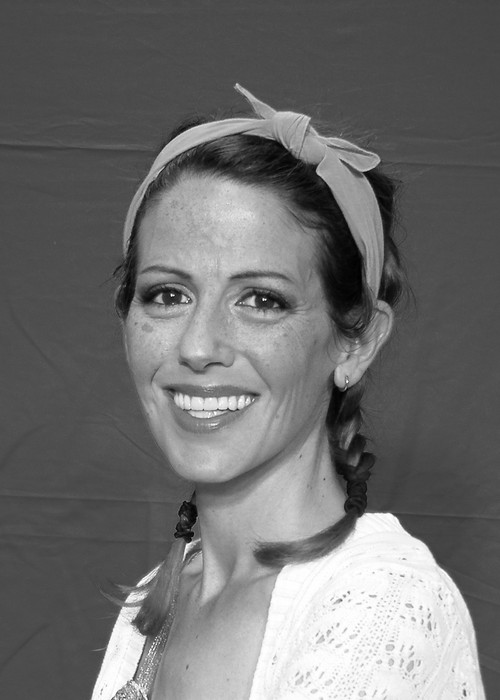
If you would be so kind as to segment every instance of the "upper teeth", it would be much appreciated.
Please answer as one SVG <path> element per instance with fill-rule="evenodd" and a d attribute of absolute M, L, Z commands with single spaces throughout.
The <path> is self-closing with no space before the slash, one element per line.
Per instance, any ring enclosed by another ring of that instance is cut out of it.
<path fill-rule="evenodd" d="M 254 398 L 250 395 L 209 397 L 205 398 L 197 396 L 191 396 L 176 392 L 174 393 L 174 401 L 177 406 L 183 410 L 202 411 L 222 411 L 229 410 L 233 411 L 240 410 L 251 404 Z"/>

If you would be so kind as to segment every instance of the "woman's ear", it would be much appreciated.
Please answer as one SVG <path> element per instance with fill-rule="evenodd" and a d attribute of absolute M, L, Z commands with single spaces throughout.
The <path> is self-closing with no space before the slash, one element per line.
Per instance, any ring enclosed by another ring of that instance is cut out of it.
<path fill-rule="evenodd" d="M 391 308 L 386 302 L 378 300 L 373 318 L 368 329 L 362 338 L 347 342 L 345 358 L 336 366 L 334 376 L 335 385 L 342 391 L 359 381 L 389 337 L 393 326 L 393 312 Z"/>

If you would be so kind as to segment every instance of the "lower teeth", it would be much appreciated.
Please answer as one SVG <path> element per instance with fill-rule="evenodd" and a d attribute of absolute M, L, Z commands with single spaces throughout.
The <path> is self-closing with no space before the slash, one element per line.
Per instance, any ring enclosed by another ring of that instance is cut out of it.
<path fill-rule="evenodd" d="M 187 412 L 192 416 L 196 418 L 212 418 L 221 415 L 227 411 L 218 411 L 220 410 L 212 411 L 198 411 L 188 410 Z"/>

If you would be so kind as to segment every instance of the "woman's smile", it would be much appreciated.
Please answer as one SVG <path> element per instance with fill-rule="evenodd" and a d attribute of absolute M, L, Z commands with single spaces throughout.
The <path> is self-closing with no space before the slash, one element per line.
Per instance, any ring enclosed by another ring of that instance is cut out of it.
<path fill-rule="evenodd" d="M 208 432 L 223 428 L 232 421 L 240 417 L 245 409 L 255 402 L 258 397 L 252 393 L 245 392 L 242 388 L 225 386 L 210 386 L 212 387 L 183 385 L 173 388 L 168 391 L 179 411 L 173 411 L 174 417 L 184 429 L 195 433 Z"/>
<path fill-rule="evenodd" d="M 174 397 L 174 402 L 180 409 L 187 412 L 191 415 L 202 418 L 210 417 L 215 414 L 221 414 L 228 411 L 234 412 L 242 410 L 253 402 L 252 396 L 245 394 L 204 398 L 200 396 L 184 394 L 175 392 Z"/>
<path fill-rule="evenodd" d="M 135 295 L 124 326 L 128 357 L 142 403 L 156 440 L 176 472 L 192 481 L 226 481 L 269 461 L 275 461 L 322 433 L 331 390 L 332 374 L 340 354 L 317 270 L 314 232 L 305 231 L 275 195 L 218 178 L 185 176 L 149 207 L 139 227 L 138 272 Z"/>

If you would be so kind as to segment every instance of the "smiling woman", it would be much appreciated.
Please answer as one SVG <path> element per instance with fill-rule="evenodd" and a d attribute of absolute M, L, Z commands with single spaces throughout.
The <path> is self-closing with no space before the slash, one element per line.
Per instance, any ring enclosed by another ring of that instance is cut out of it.
<path fill-rule="evenodd" d="M 126 347 L 135 382 L 154 436 L 175 472 L 194 483 L 229 482 L 266 463 L 269 478 L 283 482 L 288 466 L 282 452 L 301 451 L 306 455 L 321 442 L 331 390 L 331 377 L 341 355 L 316 267 L 314 234 L 306 235 L 275 194 L 212 176 L 186 175 L 149 208 L 138 227 L 138 264 L 136 292 L 124 322 Z M 299 488 L 309 481 L 308 469 L 300 468 L 301 482 L 294 485 Z M 324 477 L 331 483 L 337 483 L 327 459 Z M 151 330 L 142 330 L 146 322 Z"/>
<path fill-rule="evenodd" d="M 115 627 L 92 699 L 182 699 L 379 698 L 483 698 L 472 624 L 459 592 L 423 544 L 406 533 L 391 514 L 366 514 L 366 485 L 374 460 L 361 433 L 361 402 L 367 369 L 391 333 L 394 307 L 404 290 L 404 277 L 391 233 L 394 186 L 378 169 L 379 157 L 346 141 L 319 136 L 305 115 L 276 112 L 241 89 L 258 117 L 193 124 L 177 132 L 160 153 L 133 200 L 125 223 L 125 259 L 121 268 L 117 307 L 123 323 L 128 361 L 148 423 L 169 467 L 195 487 L 195 496 L 181 506 L 175 538 L 166 559 L 131 592 Z M 197 517 L 200 537 L 192 541 Z"/>

